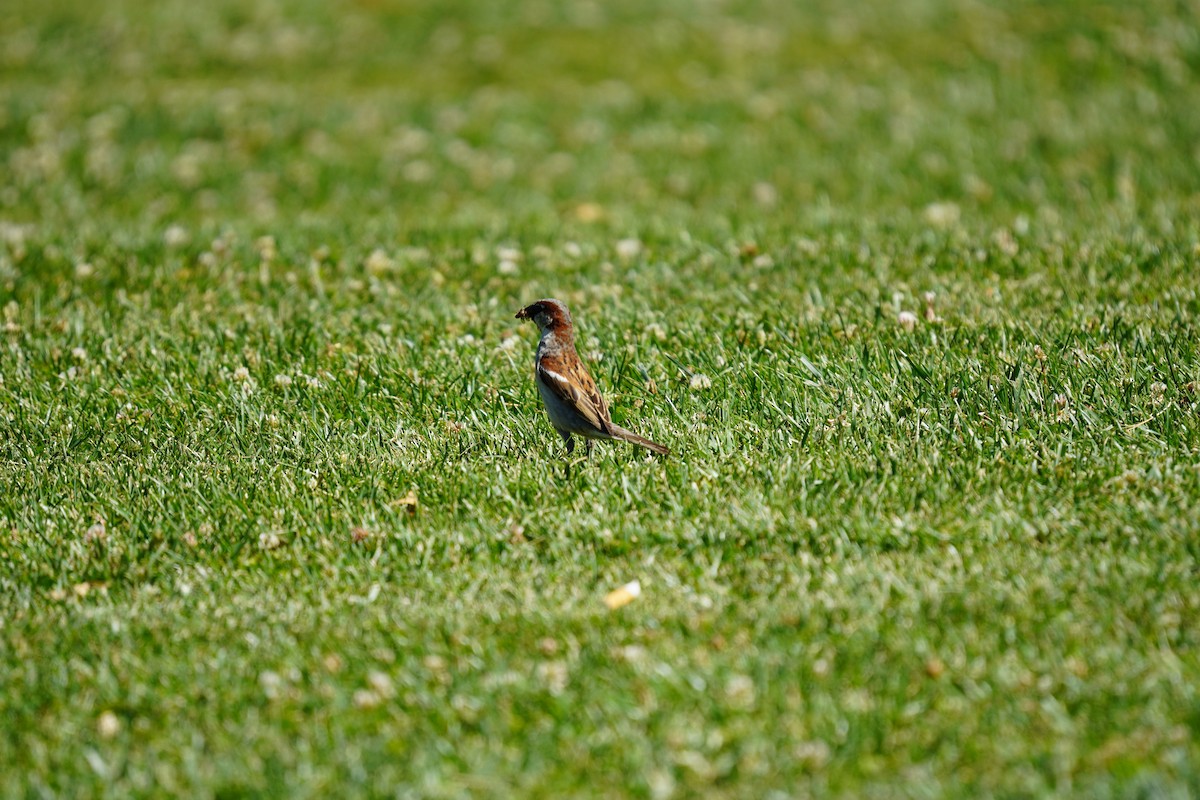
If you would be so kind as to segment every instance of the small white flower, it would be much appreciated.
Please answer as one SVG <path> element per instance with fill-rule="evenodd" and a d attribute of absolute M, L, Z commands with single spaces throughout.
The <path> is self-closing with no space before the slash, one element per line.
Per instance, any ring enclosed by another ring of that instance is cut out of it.
<path fill-rule="evenodd" d="M 566 663 L 562 661 L 540 662 L 535 669 L 537 677 L 546 687 L 551 694 L 556 696 L 562 693 L 568 685 L 570 676 L 569 669 Z"/>
<path fill-rule="evenodd" d="M 272 261 L 277 255 L 277 246 L 274 237 L 267 235 L 258 238 L 255 242 L 255 248 L 258 254 L 263 261 Z"/>
<path fill-rule="evenodd" d="M 647 652 L 645 648 L 639 645 L 627 645 L 616 648 L 615 655 L 622 660 L 631 663 L 637 663 L 642 661 L 646 658 Z"/>
<path fill-rule="evenodd" d="M 936 227 L 943 228 L 952 226 L 958 222 L 961 215 L 960 207 L 952 202 L 939 202 L 928 205 L 924 210 L 924 217 L 926 222 Z"/>
<path fill-rule="evenodd" d="M 395 691 L 392 680 L 386 673 L 377 670 L 373 670 L 368 673 L 367 681 L 373 692 L 382 698 L 389 698 L 395 695 Z"/>
<path fill-rule="evenodd" d="M 756 699 L 756 687 L 754 681 L 749 676 L 742 674 L 735 674 L 727 681 L 725 689 L 727 699 L 734 707 L 747 708 L 752 707 Z"/>
<path fill-rule="evenodd" d="M 319 389 L 321 385 L 319 379 L 315 376 L 305 375 L 305 384 L 307 388 L 314 389 Z"/>
<path fill-rule="evenodd" d="M 107 532 L 104 520 L 99 520 L 88 528 L 84 535 L 84 541 L 89 542 L 98 541 L 102 542 L 107 539 Z"/>
<path fill-rule="evenodd" d="M 249 369 L 243 366 L 238 368 L 233 372 L 232 379 L 238 382 L 247 382 L 250 378 Z"/>
<path fill-rule="evenodd" d="M 498 272 L 503 275 L 514 275 L 518 273 L 519 269 L 518 264 L 513 260 L 506 259 L 500 261 L 497 268 Z"/>
<path fill-rule="evenodd" d="M 911 331 L 915 329 L 918 319 L 914 313 L 909 311 L 903 311 L 898 314 L 897 320 L 900 326 L 907 331 Z"/>
<path fill-rule="evenodd" d="M 692 391 L 702 391 L 708 389 L 712 386 L 712 381 L 706 374 L 696 373 L 691 376 L 689 384 Z"/>
<path fill-rule="evenodd" d="M 778 191 L 770 182 L 761 181 L 754 184 L 753 189 L 753 195 L 755 200 L 760 206 L 771 207 L 777 203 L 778 199 Z"/>
<path fill-rule="evenodd" d="M 273 671 L 267 670 L 259 674 L 259 683 L 265 695 L 269 698 L 273 699 L 279 696 L 280 692 L 284 687 L 284 679 L 277 673 Z"/>
<path fill-rule="evenodd" d="M 163 235 L 164 243 L 169 247 L 174 248 L 182 246 L 188 243 L 190 236 L 187 230 L 181 226 L 176 224 L 170 226 L 165 230 Z"/>
<path fill-rule="evenodd" d="M 97 727 L 99 735 L 104 739 L 111 739 L 120 733 L 122 727 L 121 722 L 115 713 L 110 710 L 106 710 L 99 715 L 97 722 Z"/>
<path fill-rule="evenodd" d="M 515 262 L 521 260 L 523 256 L 521 250 L 511 247 L 499 247 L 496 251 L 497 258 L 501 261 L 511 261 Z"/>
<path fill-rule="evenodd" d="M 821 253 L 821 245 L 816 241 L 806 238 L 801 238 L 795 241 L 796 249 L 805 256 L 814 257 Z"/>
<path fill-rule="evenodd" d="M 95 268 L 91 263 L 85 262 L 81 262 L 75 266 L 75 275 L 77 279 L 85 279 L 91 277 L 95 272 Z"/>
<path fill-rule="evenodd" d="M 571 258 L 579 258 L 583 252 L 581 247 L 578 243 L 572 242 L 567 242 L 563 248 L 564 254 Z"/>
<path fill-rule="evenodd" d="M 657 323 L 651 323 L 645 327 L 645 332 L 656 340 L 661 342 L 666 340 L 666 331 L 664 327 Z"/>
<path fill-rule="evenodd" d="M 282 374 L 278 374 L 273 378 L 276 385 L 282 388 L 286 388 L 292 385 L 293 380 L 290 375 Z"/>
<path fill-rule="evenodd" d="M 627 238 L 618 241 L 616 245 L 616 251 L 619 257 L 626 260 L 630 260 L 637 257 L 642 252 L 642 245 L 641 241 L 635 238 Z"/>
<path fill-rule="evenodd" d="M 280 536 L 274 532 L 262 532 L 259 537 L 259 545 L 261 549 L 270 550 L 278 548 L 282 546 L 283 542 Z"/>
<path fill-rule="evenodd" d="M 78 361 L 82 362 L 87 360 L 88 356 L 87 351 L 81 347 L 72 348 L 72 356 Z"/>
<path fill-rule="evenodd" d="M 1020 249 L 1018 242 L 1009 230 L 1002 228 L 994 233 L 992 238 L 997 247 L 1005 256 L 1012 257 L 1016 256 Z"/>
<path fill-rule="evenodd" d="M 1054 420 L 1061 422 L 1069 422 L 1074 419 L 1074 415 L 1068 396 L 1060 393 L 1055 395 L 1053 402 L 1056 410 L 1054 414 Z"/>
<path fill-rule="evenodd" d="M 926 321 L 932 323 L 941 321 L 936 312 L 935 308 L 936 294 L 932 291 L 928 291 L 924 293 L 923 298 L 925 305 L 923 315 Z"/>
<path fill-rule="evenodd" d="M 367 270 L 372 273 L 380 273 L 389 271 L 394 267 L 394 263 L 384 250 L 377 248 L 369 254 L 364 263 Z"/>

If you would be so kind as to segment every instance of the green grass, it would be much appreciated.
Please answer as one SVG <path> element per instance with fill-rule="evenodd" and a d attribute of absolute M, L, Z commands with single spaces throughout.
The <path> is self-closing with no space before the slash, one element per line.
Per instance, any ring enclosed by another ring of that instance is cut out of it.
<path fill-rule="evenodd" d="M 1187 797 L 1200 793 L 1200 38 L 1196 8 L 1174 3 L 790 2 L 112 2 L 10 0 L 0 25 L 0 794 L 7 796 L 638 796 Z M 535 331 L 512 313 L 543 295 L 567 300 L 581 329 L 581 348 L 618 421 L 673 447 L 667 460 L 605 442 L 570 474 L 530 381 Z M 600 602 L 607 591 L 638 578 L 643 596 L 614 612 Z"/>

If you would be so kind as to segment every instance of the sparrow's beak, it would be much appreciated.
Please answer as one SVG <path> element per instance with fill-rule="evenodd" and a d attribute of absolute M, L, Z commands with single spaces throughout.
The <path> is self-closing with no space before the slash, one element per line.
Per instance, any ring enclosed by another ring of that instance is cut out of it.
<path fill-rule="evenodd" d="M 517 312 L 515 316 L 516 319 L 529 319 L 528 308 L 523 308 Z"/>

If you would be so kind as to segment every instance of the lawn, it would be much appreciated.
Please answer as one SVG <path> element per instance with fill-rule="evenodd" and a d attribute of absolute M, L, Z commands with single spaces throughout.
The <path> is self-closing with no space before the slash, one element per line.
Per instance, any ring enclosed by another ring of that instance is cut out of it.
<path fill-rule="evenodd" d="M 1200 13 L 1195 3 L 759 0 L 281 1 L 5 0 L 0 32 L 0 795 L 261 797 L 1196 797 L 1200 789 Z M 512 314 L 547 295 L 571 305 L 584 357 L 619 422 L 671 447 L 668 459 L 613 442 L 568 462 L 530 379 L 537 330 Z M 605 594 L 636 579 L 642 595 L 611 610 Z"/>

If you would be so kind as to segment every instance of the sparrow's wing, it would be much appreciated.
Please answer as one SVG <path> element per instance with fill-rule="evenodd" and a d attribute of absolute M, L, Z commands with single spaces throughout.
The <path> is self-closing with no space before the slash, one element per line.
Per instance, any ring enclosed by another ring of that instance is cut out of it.
<path fill-rule="evenodd" d="M 536 365 L 537 375 L 551 391 L 598 429 L 608 434 L 611 428 L 608 407 L 598 391 L 594 381 L 577 357 L 545 355 L 538 360 Z"/>

